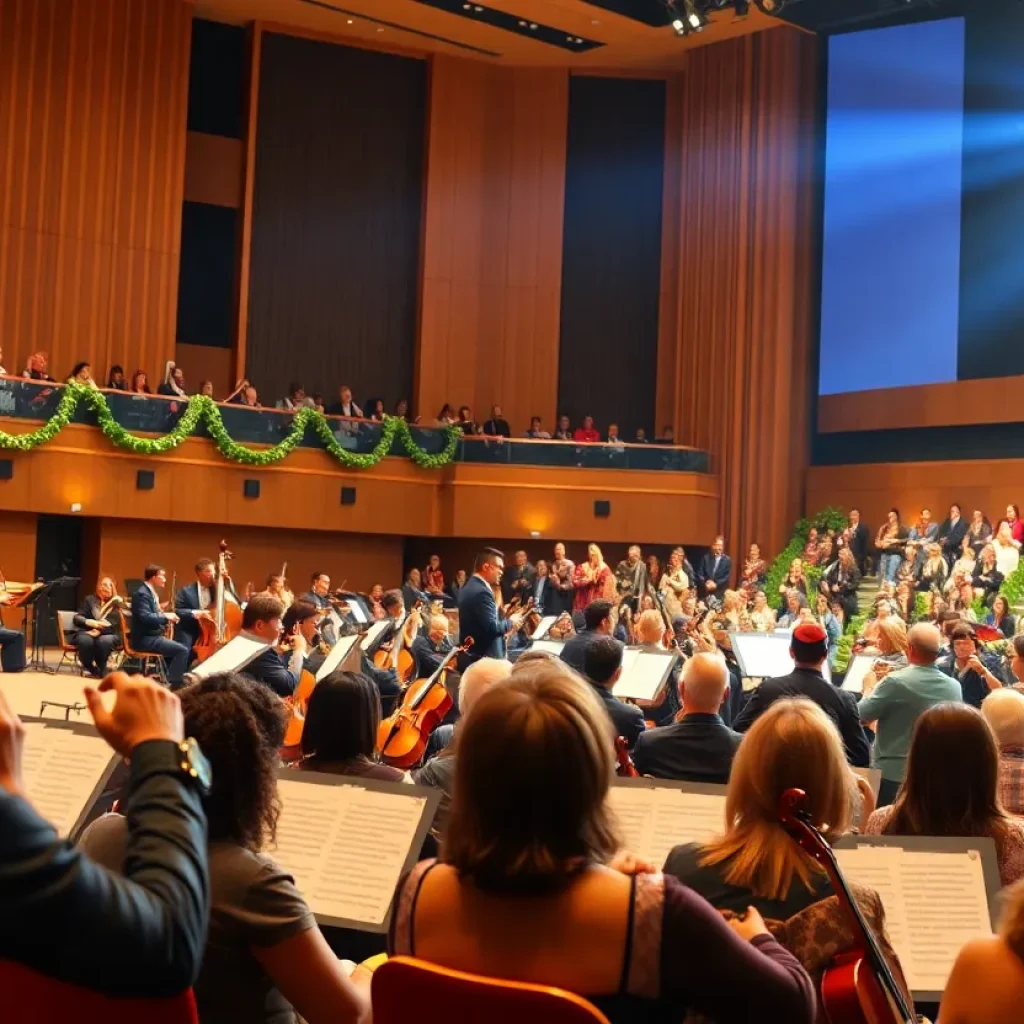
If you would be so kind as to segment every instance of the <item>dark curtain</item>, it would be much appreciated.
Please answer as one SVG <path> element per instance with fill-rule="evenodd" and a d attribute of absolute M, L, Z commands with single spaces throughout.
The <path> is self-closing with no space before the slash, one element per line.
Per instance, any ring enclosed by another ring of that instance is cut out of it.
<path fill-rule="evenodd" d="M 649 438 L 654 428 L 658 333 L 666 99 L 665 81 L 579 76 L 570 81 L 563 248 L 558 411 L 578 427 L 584 415 L 592 415 L 603 436 L 610 421 L 619 423 L 621 437 L 631 438 L 637 426 L 646 428 Z"/>
<path fill-rule="evenodd" d="M 321 392 L 328 404 L 336 400 L 340 384 L 350 384 L 360 405 L 370 396 L 383 397 L 390 411 L 397 399 L 411 395 L 416 327 L 427 69 L 424 61 L 269 33 L 263 37 L 251 252 L 247 371 L 265 403 L 283 395 L 290 381 L 300 382 L 310 394 Z"/>

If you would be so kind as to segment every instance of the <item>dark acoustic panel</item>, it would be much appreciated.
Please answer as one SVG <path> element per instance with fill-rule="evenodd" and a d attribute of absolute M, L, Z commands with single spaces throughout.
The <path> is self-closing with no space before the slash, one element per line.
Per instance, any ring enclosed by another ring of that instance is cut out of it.
<path fill-rule="evenodd" d="M 610 421 L 619 423 L 621 437 L 632 437 L 639 426 L 653 436 L 657 361 L 665 117 L 665 81 L 581 76 L 571 78 L 565 187 L 558 412 L 569 416 L 574 427 L 590 414 L 603 437 Z"/>
<path fill-rule="evenodd" d="M 237 210 L 203 203 L 185 202 L 182 209 L 182 223 L 176 340 L 183 343 L 230 348 L 233 343 Z"/>
<path fill-rule="evenodd" d="M 196 18 L 192 23 L 187 120 L 187 130 L 239 139 L 243 137 L 247 62 L 245 28 Z"/>
<path fill-rule="evenodd" d="M 586 0 L 589 4 L 627 18 L 653 27 L 668 26 L 675 16 L 670 11 L 664 0 Z"/>
<path fill-rule="evenodd" d="M 426 63 L 421 60 L 268 33 L 263 39 L 251 252 L 247 371 L 265 401 L 281 396 L 290 380 L 302 383 L 308 392 L 321 392 L 330 404 L 342 383 L 351 384 L 359 402 L 382 396 L 388 408 L 411 393 L 417 318 L 419 257 L 425 127 Z"/>

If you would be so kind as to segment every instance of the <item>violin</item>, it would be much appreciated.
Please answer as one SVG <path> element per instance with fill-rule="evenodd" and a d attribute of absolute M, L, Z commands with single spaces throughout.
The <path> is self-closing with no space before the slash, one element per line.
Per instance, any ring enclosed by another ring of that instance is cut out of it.
<path fill-rule="evenodd" d="M 783 828 L 801 849 L 825 869 L 841 908 L 846 913 L 857 944 L 853 950 L 837 955 L 823 975 L 820 995 L 827 1019 L 834 1024 L 914 1024 L 917 1020 L 913 1005 L 892 973 L 873 933 L 864 918 L 840 870 L 832 849 L 805 812 L 806 793 L 796 788 L 783 792 L 778 811 Z"/>
<path fill-rule="evenodd" d="M 378 750 L 383 761 L 392 766 L 405 769 L 414 766 L 423 756 L 430 734 L 452 707 L 453 702 L 446 685 L 447 669 L 458 654 L 469 650 L 474 640 L 468 636 L 464 642 L 447 653 L 435 672 L 430 676 L 416 680 L 405 689 L 395 712 L 381 723 L 378 732 Z"/>
<path fill-rule="evenodd" d="M 625 738 L 621 736 L 616 736 L 614 742 L 616 758 L 616 775 L 619 777 L 629 778 L 640 777 L 640 773 L 636 768 L 630 754 L 628 744 Z"/>
<path fill-rule="evenodd" d="M 228 601 L 226 595 L 227 562 L 234 557 L 229 550 L 226 540 L 221 540 L 217 562 L 217 576 L 214 591 L 214 619 L 200 619 L 200 636 L 195 647 L 197 661 L 203 661 L 228 642 L 241 631 L 242 621 L 242 610 L 234 601 Z"/>

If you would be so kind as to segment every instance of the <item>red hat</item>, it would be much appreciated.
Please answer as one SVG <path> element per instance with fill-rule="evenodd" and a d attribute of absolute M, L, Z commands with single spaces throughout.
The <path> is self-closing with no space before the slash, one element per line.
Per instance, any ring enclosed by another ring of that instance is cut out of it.
<path fill-rule="evenodd" d="M 792 636 L 794 640 L 807 644 L 815 644 L 827 642 L 827 635 L 824 629 L 818 624 L 814 622 L 802 622 L 794 628 Z"/>

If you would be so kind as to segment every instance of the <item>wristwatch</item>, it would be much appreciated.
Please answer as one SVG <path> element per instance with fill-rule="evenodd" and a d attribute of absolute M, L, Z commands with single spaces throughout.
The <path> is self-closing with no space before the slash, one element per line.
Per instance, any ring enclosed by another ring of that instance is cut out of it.
<path fill-rule="evenodd" d="M 181 771 L 194 781 L 204 796 L 209 794 L 212 781 L 212 771 L 208 760 L 202 752 L 196 740 L 192 737 L 187 737 L 177 745 L 180 767 Z"/>

